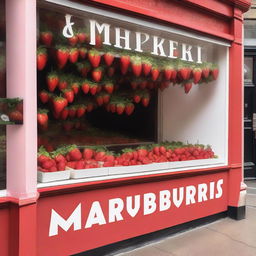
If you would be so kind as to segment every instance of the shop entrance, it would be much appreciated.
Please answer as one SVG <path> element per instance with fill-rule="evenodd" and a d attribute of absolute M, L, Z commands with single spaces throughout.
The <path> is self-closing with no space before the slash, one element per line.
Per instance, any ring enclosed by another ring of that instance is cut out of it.
<path fill-rule="evenodd" d="M 254 51 L 245 50 L 244 69 L 244 178 L 256 178 L 256 159 L 255 155 L 256 151 L 255 149 L 256 143 L 255 144 L 256 122 L 256 100 L 255 102 L 256 95 L 255 91 L 256 73 L 254 69 L 255 66 L 256 56 Z"/>

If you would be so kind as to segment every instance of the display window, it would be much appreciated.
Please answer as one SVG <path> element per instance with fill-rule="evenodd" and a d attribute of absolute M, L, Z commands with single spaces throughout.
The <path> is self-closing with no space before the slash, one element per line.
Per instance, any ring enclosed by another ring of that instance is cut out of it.
<path fill-rule="evenodd" d="M 5 58 L 6 50 L 5 45 L 6 47 L 6 33 L 5 12 L 5 2 L 4 0 L 0 0 L 0 98 L 5 98 L 6 96 L 6 64 Z M 1 124 L 1 121 L 0 122 L 0 189 L 5 189 L 6 185 L 6 126 Z M 0 113 L 2 116 L 3 110 L 2 107 L 3 106 L 1 101 L 0 104 Z M 1 119 L 2 121 L 2 117 L 1 115 Z"/>
<path fill-rule="evenodd" d="M 38 47 L 37 51 L 38 121 L 38 181 L 43 182 L 71 179 L 67 182 L 78 182 L 85 179 L 107 179 L 123 175 L 140 175 L 153 172 L 166 172 L 227 165 L 228 48 L 225 43 L 176 29 L 102 10 L 63 0 L 62 5 L 40 1 L 38 9 Z"/>

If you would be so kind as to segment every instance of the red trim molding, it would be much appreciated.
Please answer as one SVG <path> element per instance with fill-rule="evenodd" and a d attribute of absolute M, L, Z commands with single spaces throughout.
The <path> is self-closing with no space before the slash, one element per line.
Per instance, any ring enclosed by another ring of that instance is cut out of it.
<path fill-rule="evenodd" d="M 228 2 L 228 3 L 233 5 L 238 8 L 244 12 L 248 11 L 251 6 L 252 2 L 252 0 L 224 0 L 224 2 Z"/>

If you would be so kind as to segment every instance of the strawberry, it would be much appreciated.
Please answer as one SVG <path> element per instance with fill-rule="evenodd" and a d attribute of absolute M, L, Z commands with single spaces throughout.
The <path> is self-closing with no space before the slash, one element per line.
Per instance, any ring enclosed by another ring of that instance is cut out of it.
<path fill-rule="evenodd" d="M 133 100 L 135 103 L 139 103 L 141 100 L 141 96 L 137 94 L 135 94 L 133 98 Z"/>
<path fill-rule="evenodd" d="M 50 155 L 45 149 L 42 145 L 39 149 L 39 151 L 37 155 L 37 160 L 39 165 L 43 165 L 41 164 L 46 161 L 51 159 L 50 156 Z"/>
<path fill-rule="evenodd" d="M 70 118 L 74 118 L 76 116 L 77 108 L 77 107 L 73 105 L 74 106 L 70 106 L 69 109 L 69 116 Z"/>
<path fill-rule="evenodd" d="M 78 37 L 75 33 L 72 37 L 68 38 L 69 43 L 71 46 L 75 46 L 78 42 Z"/>
<path fill-rule="evenodd" d="M 66 163 L 62 161 L 63 162 L 58 162 L 57 165 L 57 170 L 60 171 L 64 171 L 66 168 Z"/>
<path fill-rule="evenodd" d="M 164 67 L 164 76 L 166 80 L 170 80 L 172 78 L 173 70 L 174 69 L 173 66 L 168 66 L 170 65 Z"/>
<path fill-rule="evenodd" d="M 170 83 L 169 81 L 162 81 L 160 84 L 160 90 L 162 91 L 167 88 L 169 87 Z"/>
<path fill-rule="evenodd" d="M 67 75 L 61 75 L 59 79 L 58 86 L 59 90 L 63 90 L 67 88 L 68 86 L 68 79 Z"/>
<path fill-rule="evenodd" d="M 147 94 L 143 95 L 143 96 L 141 100 L 143 106 L 146 107 L 149 105 L 150 98 L 148 94 Z"/>
<path fill-rule="evenodd" d="M 82 160 L 78 161 L 77 161 L 75 165 L 75 169 L 78 170 L 84 169 L 85 167 L 85 162 Z"/>
<path fill-rule="evenodd" d="M 88 94 L 88 93 L 90 89 L 90 81 L 86 80 L 83 80 L 81 84 L 82 92 L 83 90 L 84 94 Z"/>
<path fill-rule="evenodd" d="M 63 128 L 65 132 L 69 132 L 73 129 L 74 125 L 74 123 L 72 121 L 68 120 L 63 123 Z"/>
<path fill-rule="evenodd" d="M 10 110 L 10 112 L 8 114 L 10 121 L 18 122 L 22 122 L 23 120 L 23 115 L 20 111 L 16 110 Z"/>
<path fill-rule="evenodd" d="M 125 112 L 127 115 L 131 115 L 133 112 L 135 108 L 134 104 L 132 103 L 127 103 L 125 107 Z"/>
<path fill-rule="evenodd" d="M 125 107 L 124 103 L 120 102 L 121 103 L 117 103 L 116 106 L 116 111 L 118 115 L 124 114 L 123 113 L 125 109 Z"/>
<path fill-rule="evenodd" d="M 66 120 L 69 114 L 69 109 L 66 107 L 65 107 L 60 114 L 60 118 L 63 120 Z"/>
<path fill-rule="evenodd" d="M 50 72 L 52 73 L 48 73 L 46 79 L 47 85 L 50 92 L 53 92 L 57 86 L 59 82 L 59 78 L 56 72 Z"/>
<path fill-rule="evenodd" d="M 100 93 L 102 89 L 102 85 L 98 84 L 97 85 L 97 89 L 96 93 Z"/>
<path fill-rule="evenodd" d="M 190 78 L 191 70 L 190 68 L 182 66 L 180 66 L 178 72 L 180 76 L 180 78 L 184 80 L 188 80 Z"/>
<path fill-rule="evenodd" d="M 48 102 L 50 97 L 49 98 L 49 93 L 45 90 L 39 92 L 39 97 L 42 103 L 44 103 L 44 104 Z"/>
<path fill-rule="evenodd" d="M 48 113 L 47 115 L 48 110 L 44 109 L 39 109 L 37 115 L 37 120 L 39 124 L 39 125 L 47 127 L 48 123 Z"/>
<path fill-rule="evenodd" d="M 200 68 L 194 68 L 192 72 L 193 74 L 193 83 L 196 84 L 201 80 L 202 74 L 202 69 Z"/>
<path fill-rule="evenodd" d="M 97 95 L 96 100 L 97 104 L 100 106 L 102 106 L 104 102 L 103 99 L 102 95 L 98 94 L 100 95 Z"/>
<path fill-rule="evenodd" d="M 81 43 L 81 44 L 86 42 L 87 41 L 89 37 L 87 33 L 85 31 L 81 30 L 79 31 L 78 31 L 77 35 L 79 43 Z"/>
<path fill-rule="evenodd" d="M 102 45 L 102 40 L 101 35 L 96 35 L 96 42 L 95 46 L 96 48 L 100 48 Z"/>
<path fill-rule="evenodd" d="M 81 59 L 85 59 L 87 55 L 87 48 L 83 47 L 81 47 L 77 50 L 79 50 L 79 55 Z"/>
<path fill-rule="evenodd" d="M 206 63 L 206 67 L 205 65 L 202 69 L 202 75 L 204 78 L 208 78 L 210 73 L 210 70 L 207 64 Z"/>
<path fill-rule="evenodd" d="M 177 71 L 178 70 L 174 69 L 173 68 L 172 75 L 171 79 L 174 80 L 176 79 L 177 75 Z"/>
<path fill-rule="evenodd" d="M 93 157 L 95 152 L 94 151 L 92 148 L 84 148 L 83 153 L 83 158 L 86 160 L 91 160 Z"/>
<path fill-rule="evenodd" d="M 50 159 L 45 161 L 41 164 L 42 168 L 49 170 L 50 171 L 51 171 L 50 168 L 54 167 L 55 163 L 56 162 L 52 159 Z"/>
<path fill-rule="evenodd" d="M 79 55 L 79 51 L 78 48 L 71 48 L 69 54 L 69 61 L 72 63 L 76 63 L 78 59 Z"/>
<path fill-rule="evenodd" d="M 160 156 L 160 149 L 158 145 L 155 145 L 153 148 L 153 153 L 158 156 Z"/>
<path fill-rule="evenodd" d="M 87 106 L 87 112 L 91 112 L 94 108 L 94 106 L 92 102 L 88 102 L 90 103 L 87 103 L 86 108 Z"/>
<path fill-rule="evenodd" d="M 79 149 L 78 149 L 76 145 L 72 145 L 67 148 L 68 152 L 68 154 L 70 158 L 71 161 L 78 161 L 82 159 L 82 154 Z"/>
<path fill-rule="evenodd" d="M 95 156 L 96 157 L 94 157 L 96 161 L 104 161 L 106 156 L 106 153 L 104 149 L 98 149 L 97 151 L 96 149 Z"/>
<path fill-rule="evenodd" d="M 218 67 L 214 66 L 211 70 L 211 74 L 214 80 L 218 80 L 217 79 L 219 73 L 219 71 Z"/>
<path fill-rule="evenodd" d="M 148 155 L 148 152 L 146 148 L 144 147 L 140 147 L 138 148 L 137 149 L 138 157 L 144 158 L 145 157 Z"/>
<path fill-rule="evenodd" d="M 72 89 L 70 88 L 62 90 L 63 94 L 66 99 L 68 103 L 72 103 L 74 100 L 74 93 Z"/>
<path fill-rule="evenodd" d="M 152 66 L 151 62 L 147 59 L 145 59 L 141 62 L 143 62 L 142 66 L 143 74 L 146 76 L 148 76 L 151 70 Z"/>
<path fill-rule="evenodd" d="M 74 82 L 76 81 L 72 82 L 71 83 L 71 87 L 75 95 L 77 95 L 79 91 L 80 86 L 79 82 Z"/>
<path fill-rule="evenodd" d="M 110 100 L 110 95 L 106 93 L 103 93 L 102 95 L 104 104 L 107 104 Z"/>
<path fill-rule="evenodd" d="M 93 79 L 95 82 L 99 82 L 101 80 L 102 76 L 102 68 L 100 67 L 93 69 L 91 74 Z"/>
<path fill-rule="evenodd" d="M 38 47 L 37 52 L 37 66 L 38 70 L 43 70 L 46 65 L 48 58 L 47 52 L 46 48 L 42 47 Z"/>
<path fill-rule="evenodd" d="M 83 77 L 86 77 L 91 68 L 91 66 L 89 62 L 87 60 L 86 62 L 82 62 L 76 63 L 77 68 L 80 73 Z"/>
<path fill-rule="evenodd" d="M 109 52 L 106 52 L 103 57 L 105 62 L 107 66 L 111 66 L 114 60 L 114 56 L 113 53 Z"/>
<path fill-rule="evenodd" d="M 137 89 L 137 88 L 139 85 L 139 81 L 137 80 L 133 80 L 133 82 L 132 80 L 130 84 L 133 90 Z"/>
<path fill-rule="evenodd" d="M 114 86 L 112 82 L 106 82 L 103 87 L 106 92 L 110 94 L 112 94 L 114 89 Z"/>
<path fill-rule="evenodd" d="M 159 76 L 160 72 L 157 66 L 153 66 L 151 70 L 151 74 L 153 82 L 154 81 L 156 81 Z"/>
<path fill-rule="evenodd" d="M 186 82 L 184 85 L 184 90 L 186 94 L 188 94 L 192 87 L 192 83 L 190 82 Z"/>
<path fill-rule="evenodd" d="M 97 93 L 98 85 L 95 83 L 90 83 L 89 87 L 90 85 L 90 92 L 93 96 L 94 95 Z"/>
<path fill-rule="evenodd" d="M 110 111 L 113 113 L 117 112 L 116 111 L 116 104 L 114 103 L 110 103 Z"/>
<path fill-rule="evenodd" d="M 57 46 L 57 50 L 56 54 L 58 66 L 61 69 L 65 66 L 68 60 L 69 56 L 69 51 L 67 47 L 63 46 Z"/>
<path fill-rule="evenodd" d="M 141 57 L 137 56 L 133 56 L 131 59 L 131 64 L 132 70 L 135 76 L 138 77 L 140 76 L 142 70 L 142 66 Z"/>
<path fill-rule="evenodd" d="M 120 57 L 121 73 L 124 75 L 127 73 L 129 65 L 130 65 L 130 56 L 128 55 L 123 55 Z"/>
<path fill-rule="evenodd" d="M 112 67 L 108 67 L 107 72 L 108 77 L 112 77 L 114 75 L 115 71 L 115 67 L 111 66 Z"/>
<path fill-rule="evenodd" d="M 160 146 L 159 148 L 159 152 L 163 155 L 165 155 L 167 150 L 166 149 L 164 146 Z"/>
<path fill-rule="evenodd" d="M 51 46 L 53 38 L 53 34 L 52 32 L 47 30 L 48 31 L 42 31 L 40 34 L 40 41 L 45 45 L 49 47 L 50 46 Z"/>
<path fill-rule="evenodd" d="M 67 100 L 65 98 L 61 97 L 55 97 L 53 100 L 53 105 L 55 113 L 57 113 L 57 114 L 62 112 L 62 111 L 65 107 L 66 105 L 67 107 Z"/>
<path fill-rule="evenodd" d="M 85 114 L 86 110 L 86 106 L 83 104 L 79 104 L 81 105 L 78 105 L 76 113 L 77 117 L 80 118 Z"/>
<path fill-rule="evenodd" d="M 141 81 L 139 85 L 140 89 L 142 89 L 142 90 L 146 88 L 148 83 L 148 81 L 146 80 L 142 80 L 144 81 Z"/>
<path fill-rule="evenodd" d="M 100 53 L 95 49 L 91 49 L 88 54 L 88 57 L 90 62 L 92 66 L 92 67 L 97 68 L 99 66 L 101 58 Z"/>

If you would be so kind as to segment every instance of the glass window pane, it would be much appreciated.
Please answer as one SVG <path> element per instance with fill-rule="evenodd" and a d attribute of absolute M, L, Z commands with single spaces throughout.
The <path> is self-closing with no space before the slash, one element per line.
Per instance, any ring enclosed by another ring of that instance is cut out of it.
<path fill-rule="evenodd" d="M 253 57 L 245 57 L 244 62 L 244 82 L 247 83 L 252 83 L 253 79 Z"/>
<path fill-rule="evenodd" d="M 256 20 L 244 20 L 244 44 L 247 46 L 252 46 L 256 45 Z"/>
<path fill-rule="evenodd" d="M 6 40 L 5 31 L 5 2 L 4 0 L 0 0 L 0 98 L 5 98 L 6 96 L 6 80 L 5 73 L 6 75 L 5 56 L 5 44 Z M 0 126 L 0 189 L 4 189 L 6 185 L 6 130 L 5 125 Z"/>

